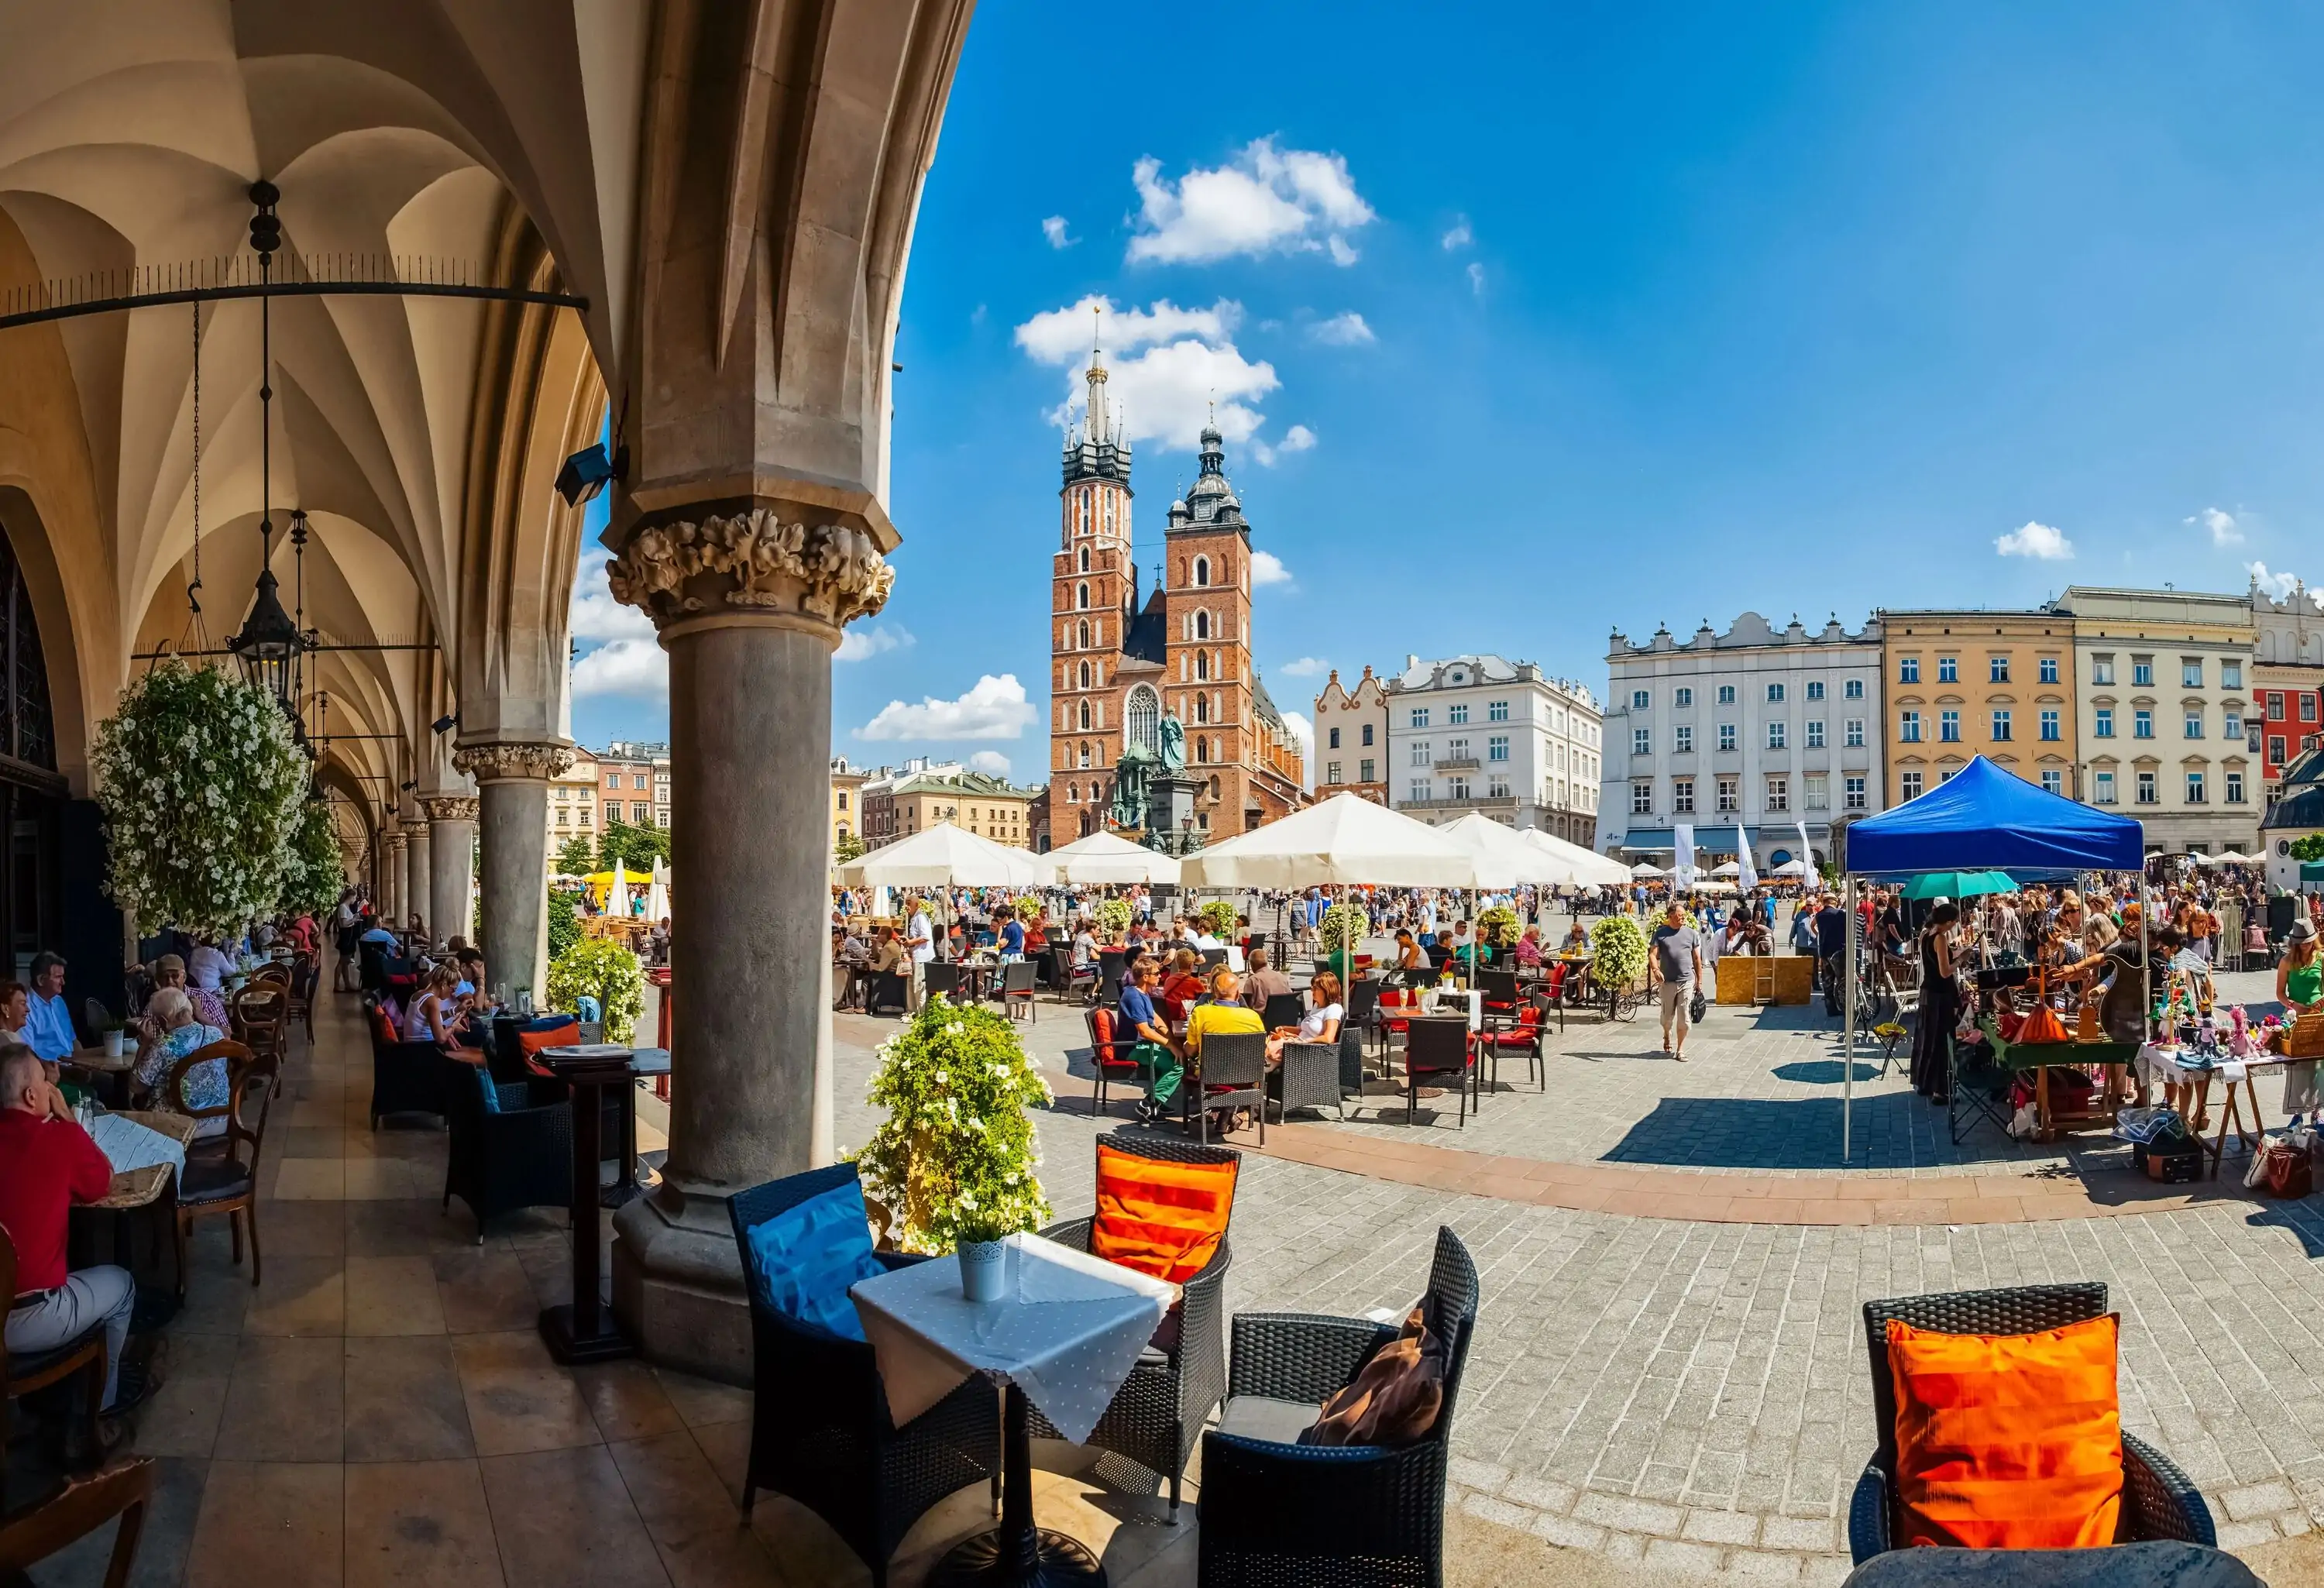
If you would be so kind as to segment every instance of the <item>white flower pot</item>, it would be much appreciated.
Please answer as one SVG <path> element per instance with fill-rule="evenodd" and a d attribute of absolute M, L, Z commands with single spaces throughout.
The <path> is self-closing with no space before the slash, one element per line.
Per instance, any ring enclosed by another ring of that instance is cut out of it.
<path fill-rule="evenodd" d="M 964 1298 L 973 1303 L 992 1302 L 1001 1297 L 1005 1269 L 1005 1243 L 1001 1242 L 962 1242 L 956 1248 Z"/>

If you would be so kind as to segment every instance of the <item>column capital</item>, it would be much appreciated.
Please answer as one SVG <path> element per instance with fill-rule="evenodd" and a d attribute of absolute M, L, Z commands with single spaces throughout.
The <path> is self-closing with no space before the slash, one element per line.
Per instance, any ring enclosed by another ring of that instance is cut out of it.
<path fill-rule="evenodd" d="M 576 759 L 573 746 L 562 741 L 497 741 L 460 745 L 453 753 L 454 767 L 481 785 L 499 781 L 549 782 L 570 768 Z"/>
<path fill-rule="evenodd" d="M 480 803 L 476 796 L 429 794 L 421 796 L 420 802 L 430 823 L 451 821 L 475 821 L 478 817 Z"/>
<path fill-rule="evenodd" d="M 835 648 L 844 623 L 880 612 L 892 589 L 893 575 L 872 532 L 844 523 L 788 520 L 782 505 L 750 505 L 730 513 L 664 519 L 637 530 L 606 568 L 614 598 L 644 610 L 664 633 L 682 625 L 756 619 L 822 632 Z"/>

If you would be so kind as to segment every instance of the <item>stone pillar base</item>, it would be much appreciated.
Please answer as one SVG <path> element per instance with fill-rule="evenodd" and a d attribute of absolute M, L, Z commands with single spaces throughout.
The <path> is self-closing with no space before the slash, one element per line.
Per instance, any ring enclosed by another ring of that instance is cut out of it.
<path fill-rule="evenodd" d="M 752 1327 L 744 1280 L 725 1198 L 706 1189 L 689 1191 L 667 1180 L 653 1195 L 638 1197 L 614 1215 L 612 1256 L 612 1304 L 615 1318 L 643 1356 L 659 1365 L 747 1388 L 753 1379 Z"/>

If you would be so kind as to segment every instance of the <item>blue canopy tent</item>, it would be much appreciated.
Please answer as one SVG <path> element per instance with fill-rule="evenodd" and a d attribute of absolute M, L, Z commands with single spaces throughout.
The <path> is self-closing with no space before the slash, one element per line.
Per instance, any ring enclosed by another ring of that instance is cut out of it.
<path fill-rule="evenodd" d="M 1856 879 L 1863 874 L 1887 877 L 1938 871 L 2005 870 L 2020 876 L 2107 870 L 2144 872 L 2144 839 L 2141 823 L 2054 795 L 1978 756 L 1954 776 L 1903 805 L 1855 823 L 1845 829 L 1846 907 L 1851 923 L 1856 919 Z M 1849 1156 L 1857 1011 L 1857 970 L 1854 953 L 1847 955 L 1843 1114 L 1843 1164 Z"/>

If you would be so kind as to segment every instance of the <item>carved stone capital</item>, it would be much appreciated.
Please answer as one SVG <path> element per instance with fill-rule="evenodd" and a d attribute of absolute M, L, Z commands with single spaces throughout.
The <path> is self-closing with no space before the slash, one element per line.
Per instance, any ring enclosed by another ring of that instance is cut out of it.
<path fill-rule="evenodd" d="M 455 750 L 452 760 L 456 768 L 482 784 L 498 781 L 549 781 L 570 768 L 576 759 L 573 746 L 560 742 L 491 742 L 461 746 Z"/>
<path fill-rule="evenodd" d="M 847 622 L 880 612 L 892 587 L 893 573 L 871 535 L 842 524 L 785 522 L 774 508 L 756 507 L 733 515 L 661 522 L 639 531 L 606 568 L 609 584 L 615 599 L 641 608 L 663 628 L 724 610 L 805 619 L 836 633 Z"/>
<path fill-rule="evenodd" d="M 430 823 L 451 821 L 475 821 L 479 817 L 480 802 L 477 797 L 460 795 L 423 795 L 419 800 Z"/>

